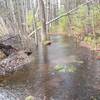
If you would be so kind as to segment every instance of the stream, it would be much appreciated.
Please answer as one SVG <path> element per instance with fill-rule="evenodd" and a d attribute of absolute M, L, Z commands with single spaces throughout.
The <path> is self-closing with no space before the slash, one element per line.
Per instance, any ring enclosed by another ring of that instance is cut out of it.
<path fill-rule="evenodd" d="M 62 36 L 59 35 L 55 36 L 51 36 L 52 44 L 49 46 L 45 47 L 41 46 L 33 53 L 32 58 L 33 59 L 31 63 L 21 70 L 11 74 L 11 75 L 4 77 L 0 77 L 0 100 L 25 100 L 25 98 L 29 97 L 33 97 L 33 99 L 28 99 L 31 100 L 100 100 L 100 61 L 95 60 L 93 53 L 86 48 L 80 47 L 76 47 L 75 43 L 73 42 L 71 38 L 67 38 L 66 36 Z"/>

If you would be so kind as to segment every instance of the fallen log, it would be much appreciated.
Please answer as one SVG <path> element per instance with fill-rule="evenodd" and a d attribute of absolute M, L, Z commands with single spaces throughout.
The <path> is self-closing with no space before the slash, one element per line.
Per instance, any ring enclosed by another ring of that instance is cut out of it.
<path fill-rule="evenodd" d="M 9 56 L 5 59 L 3 59 L 0 63 L 0 75 L 3 76 L 7 75 L 18 70 L 22 69 L 24 66 L 25 65 L 30 63 L 31 62 L 31 58 L 23 51 L 18 51 L 20 52 L 17 52 Z"/>

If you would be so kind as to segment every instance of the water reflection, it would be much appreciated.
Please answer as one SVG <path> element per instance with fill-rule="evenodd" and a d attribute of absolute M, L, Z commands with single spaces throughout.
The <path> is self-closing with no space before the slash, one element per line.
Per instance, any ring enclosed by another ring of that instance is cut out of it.
<path fill-rule="evenodd" d="M 49 72 L 49 66 L 48 53 L 48 47 L 44 46 L 42 46 L 43 62 L 43 66 L 41 66 L 42 74 L 43 79 L 42 80 L 43 84 L 44 98 L 43 100 L 50 100 L 52 91 L 50 86 L 49 85 L 48 80 L 49 82 L 50 77 Z"/>

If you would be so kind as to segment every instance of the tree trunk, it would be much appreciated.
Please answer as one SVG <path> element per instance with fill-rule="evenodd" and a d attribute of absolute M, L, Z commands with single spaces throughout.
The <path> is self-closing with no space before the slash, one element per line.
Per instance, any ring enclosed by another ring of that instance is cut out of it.
<path fill-rule="evenodd" d="M 47 34 L 46 23 L 45 8 L 43 0 L 39 0 L 39 5 L 41 13 L 41 17 L 42 27 L 41 38 L 42 42 L 48 40 Z"/>
<path fill-rule="evenodd" d="M 90 34 L 92 32 L 91 29 L 92 29 L 91 25 L 91 21 L 90 20 L 91 16 L 90 9 L 91 11 L 90 4 L 91 3 L 87 3 L 87 18 L 88 20 L 86 24 L 86 34 Z M 87 0 L 86 0 L 87 2 L 89 1 Z"/>
<path fill-rule="evenodd" d="M 46 9 L 47 15 L 46 13 L 47 19 L 46 17 L 47 22 L 50 21 L 51 17 L 50 19 L 51 15 L 50 6 L 50 0 L 47 0 L 46 4 L 47 6 L 47 11 Z M 49 25 L 47 25 L 47 31 L 49 34 Z"/>

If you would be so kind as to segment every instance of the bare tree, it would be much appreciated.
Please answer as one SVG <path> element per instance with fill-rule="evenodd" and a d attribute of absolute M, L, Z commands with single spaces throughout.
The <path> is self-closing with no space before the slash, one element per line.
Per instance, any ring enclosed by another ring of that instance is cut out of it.
<path fill-rule="evenodd" d="M 48 40 L 47 32 L 46 25 L 46 17 L 45 10 L 44 1 L 43 0 L 39 0 L 39 4 L 41 15 L 42 28 L 41 37 L 42 41 L 44 41 Z"/>

